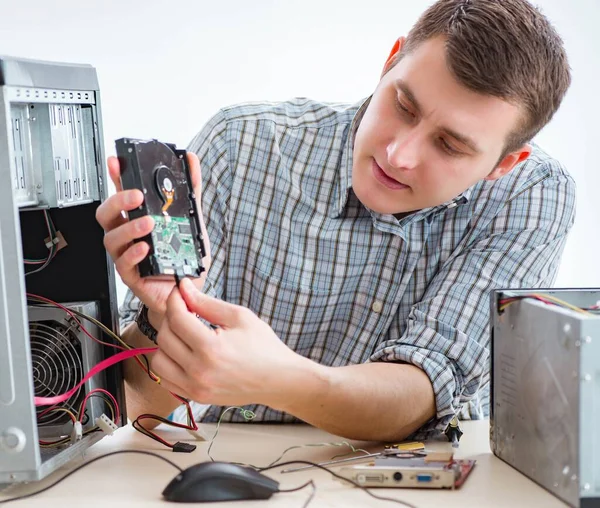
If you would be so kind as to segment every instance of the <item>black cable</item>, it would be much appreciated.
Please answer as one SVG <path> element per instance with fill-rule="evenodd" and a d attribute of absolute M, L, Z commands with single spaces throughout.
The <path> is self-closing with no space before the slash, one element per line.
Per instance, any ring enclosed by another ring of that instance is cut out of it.
<path fill-rule="evenodd" d="M 313 481 L 311 479 L 310 481 L 298 487 L 289 489 L 279 489 L 278 492 L 281 493 L 286 493 L 299 491 L 305 488 L 310 485 Z"/>
<path fill-rule="evenodd" d="M 146 354 L 138 355 L 142 357 L 146 365 L 146 372 L 151 380 L 154 381 L 155 381 L 150 372 L 151 371 L 150 366 L 149 360 Z"/>
<path fill-rule="evenodd" d="M 316 493 L 316 486 L 313 480 L 310 480 L 310 481 L 298 487 L 291 489 L 278 490 L 279 493 L 286 493 L 298 491 L 303 489 L 308 486 L 312 486 L 312 490 L 311 493 L 309 497 L 305 502 L 303 506 L 303 508 L 307 508 L 310 503 L 314 497 Z"/>
<path fill-rule="evenodd" d="M 161 438 L 141 425 L 139 421 L 139 417 L 132 422 L 132 427 L 137 431 L 159 443 L 173 450 L 174 445 Z M 152 417 L 148 419 L 153 419 Z"/>
<path fill-rule="evenodd" d="M 416 506 L 405 501 L 402 501 L 398 499 L 377 495 L 373 493 L 367 488 L 355 482 L 336 473 L 325 467 L 313 462 L 300 460 L 294 460 L 280 463 L 263 468 L 256 469 L 261 472 L 283 466 L 294 464 L 299 464 L 310 465 L 316 468 L 326 471 L 336 478 L 349 483 L 359 488 L 372 497 L 378 500 L 394 502 L 410 508 L 417 508 Z M 307 507 L 306 503 L 303 507 Z"/>
<path fill-rule="evenodd" d="M 160 459 L 174 467 L 181 473 L 183 469 L 170 460 L 158 454 L 152 452 L 140 450 L 121 450 L 119 451 L 111 452 L 94 458 L 71 471 L 50 485 L 36 492 L 5 500 L 0 500 L 0 505 L 15 501 L 17 501 L 32 497 L 42 493 L 54 487 L 75 473 L 87 466 L 103 458 L 119 454 L 132 453 L 142 454 L 152 456 Z"/>
<path fill-rule="evenodd" d="M 176 469 L 181 473 L 183 469 L 172 461 L 158 454 L 152 452 L 140 450 L 121 450 L 112 452 L 96 457 L 74 469 L 53 483 L 35 492 L 5 500 L 0 500 L 0 505 L 33 497 L 46 491 L 54 487 L 74 474 L 89 465 L 104 458 L 120 454 L 141 454 L 155 457 L 164 461 Z M 287 465 L 298 464 L 310 465 L 327 472 L 339 479 L 347 482 L 359 488 L 373 498 L 378 500 L 394 502 L 409 508 L 417 508 L 416 506 L 407 502 L 397 499 L 374 494 L 369 489 L 322 466 L 313 462 L 300 460 L 289 461 L 258 469 L 261 472 Z M 312 492 L 302 508 L 306 508 L 313 498 L 316 492 L 316 486 L 312 480 L 295 489 L 278 490 L 282 493 L 297 491 L 310 485 L 314 488 Z"/>

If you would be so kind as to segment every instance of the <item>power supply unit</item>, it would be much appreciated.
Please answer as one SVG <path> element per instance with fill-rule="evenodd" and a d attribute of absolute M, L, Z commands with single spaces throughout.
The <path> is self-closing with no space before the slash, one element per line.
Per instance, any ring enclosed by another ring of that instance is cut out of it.
<path fill-rule="evenodd" d="M 120 412 L 112 411 L 117 404 L 121 414 L 115 425 L 126 423 L 121 367 L 116 365 L 92 377 L 66 400 L 45 407 L 39 401 L 69 393 L 96 364 L 115 353 L 109 338 L 100 335 L 100 327 L 119 332 L 114 267 L 103 246 L 103 231 L 95 219 L 96 209 L 107 194 L 99 87 L 95 69 L 88 65 L 47 62 L 0 56 L 0 484 L 39 480 L 80 454 L 104 435 L 94 423 L 104 416 L 116 420 Z"/>
<path fill-rule="evenodd" d="M 100 344 L 89 339 L 75 320 L 63 310 L 46 304 L 40 306 L 28 306 L 28 312 L 31 360 L 35 396 L 52 396 L 67 392 L 77 386 L 84 376 L 88 372 L 103 359 Z M 39 438 L 55 439 L 71 434 L 72 423 L 66 411 L 56 411 L 45 413 L 45 408 L 41 407 L 36 410 Z M 91 378 L 66 401 L 57 405 L 57 409 L 62 408 L 74 413 L 78 412 L 86 393 L 105 386 L 104 373 L 101 372 Z M 86 414 L 83 422 L 83 431 L 92 428 L 96 419 L 109 412 L 102 400 L 98 398 L 92 398 L 86 405 Z M 65 308 L 98 319 L 98 307 L 96 302 L 64 303 Z M 97 326 L 86 324 L 86 330 L 94 336 L 100 336 Z"/>
<path fill-rule="evenodd" d="M 600 315 L 596 315 L 599 307 L 600 289 L 496 290 L 491 297 L 491 365 L 490 442 L 494 454 L 573 507 L 584 508 L 600 507 L 600 337 Z"/>

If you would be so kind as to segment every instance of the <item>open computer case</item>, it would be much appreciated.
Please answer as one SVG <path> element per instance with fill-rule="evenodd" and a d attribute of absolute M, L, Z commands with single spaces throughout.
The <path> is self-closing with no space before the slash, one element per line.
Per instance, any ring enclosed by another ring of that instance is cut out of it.
<path fill-rule="evenodd" d="M 68 400 L 56 406 L 35 408 L 34 397 L 49 397 L 69 392 L 94 365 L 117 351 L 92 339 L 89 335 L 110 343 L 93 321 L 76 320 L 76 316 L 86 315 L 116 332 L 118 320 L 114 268 L 103 246 L 103 232 L 95 218 L 96 209 L 106 196 L 107 182 L 104 160 L 100 96 L 96 70 L 91 66 L 56 63 L 0 57 L 0 484 L 39 480 L 83 452 L 104 435 L 95 424 L 100 415 L 111 415 L 111 407 L 106 396 L 90 397 L 82 411 L 83 398 L 93 390 L 102 389 L 113 395 L 122 410 L 117 426 L 126 422 L 122 376 L 118 364 L 93 377 Z M 33 302 L 30 295 L 37 295 L 58 303 L 69 311 L 52 304 Z M 79 433 L 73 434 L 72 414 L 83 425 Z"/>

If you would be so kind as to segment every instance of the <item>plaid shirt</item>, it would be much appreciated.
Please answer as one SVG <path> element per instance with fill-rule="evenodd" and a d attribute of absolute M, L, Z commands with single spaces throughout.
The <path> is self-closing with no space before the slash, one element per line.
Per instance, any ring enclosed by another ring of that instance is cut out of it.
<path fill-rule="evenodd" d="M 487 416 L 489 397 L 489 291 L 495 288 L 550 287 L 554 281 L 567 234 L 574 220 L 575 183 L 558 162 L 536 147 L 529 159 L 498 181 L 482 181 L 453 200 L 436 207 L 424 209 L 399 219 L 368 210 L 358 201 L 351 188 L 353 135 L 369 100 L 353 105 L 325 104 L 305 99 L 280 103 L 248 104 L 221 109 L 194 139 L 188 149 L 199 154 L 203 175 L 202 207 L 212 248 L 212 262 L 203 291 L 223 300 L 248 307 L 273 328 L 278 337 L 299 354 L 329 366 L 376 362 L 411 363 L 427 372 L 435 392 L 437 415 L 423 428 L 420 435 L 444 429 L 454 414 L 473 419 Z M 294 422 L 296 418 L 263 406 L 245 406 L 256 413 L 255 421 Z M 196 404 L 193 409 L 201 421 L 216 422 L 225 408 Z M 130 322 L 136 305 L 128 297 L 124 319 Z M 243 421 L 242 413 L 229 411 L 222 421 Z M 173 418 L 185 419 L 180 407 Z"/>

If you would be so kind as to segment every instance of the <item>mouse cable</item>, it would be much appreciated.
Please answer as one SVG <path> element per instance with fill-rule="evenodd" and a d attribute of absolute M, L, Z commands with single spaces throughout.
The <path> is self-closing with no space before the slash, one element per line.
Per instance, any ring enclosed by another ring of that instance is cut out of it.
<path fill-rule="evenodd" d="M 303 489 L 308 486 L 312 486 L 312 491 L 308 499 L 304 502 L 303 508 L 307 508 L 310 503 L 314 497 L 316 493 L 316 485 L 312 479 L 304 484 L 298 487 L 290 489 L 279 489 L 277 493 L 286 493 L 298 491 Z"/>
<path fill-rule="evenodd" d="M 28 498 L 36 496 L 54 487 L 75 473 L 95 462 L 107 457 L 120 454 L 140 454 L 152 456 L 162 460 L 172 466 L 180 472 L 183 472 L 182 468 L 172 461 L 156 453 L 140 450 L 119 450 L 96 457 L 80 465 L 53 483 L 35 492 L 28 494 L 4 500 L 0 500 L 0 505 L 15 501 L 19 501 Z"/>
<path fill-rule="evenodd" d="M 319 464 L 313 462 L 301 460 L 293 460 L 284 462 L 274 465 L 258 469 L 259 473 L 282 466 L 285 466 L 295 464 L 299 464 L 310 465 L 316 468 L 326 471 L 336 478 L 349 483 L 359 488 L 372 497 L 378 500 L 394 502 L 409 508 L 417 508 L 415 505 L 398 499 L 382 496 L 375 494 L 365 487 L 349 479 L 342 476 Z M 306 484 L 301 487 L 307 486 L 309 484 Z M 310 502 L 312 496 L 308 501 Z M 306 508 L 307 504 L 303 506 Z"/>

